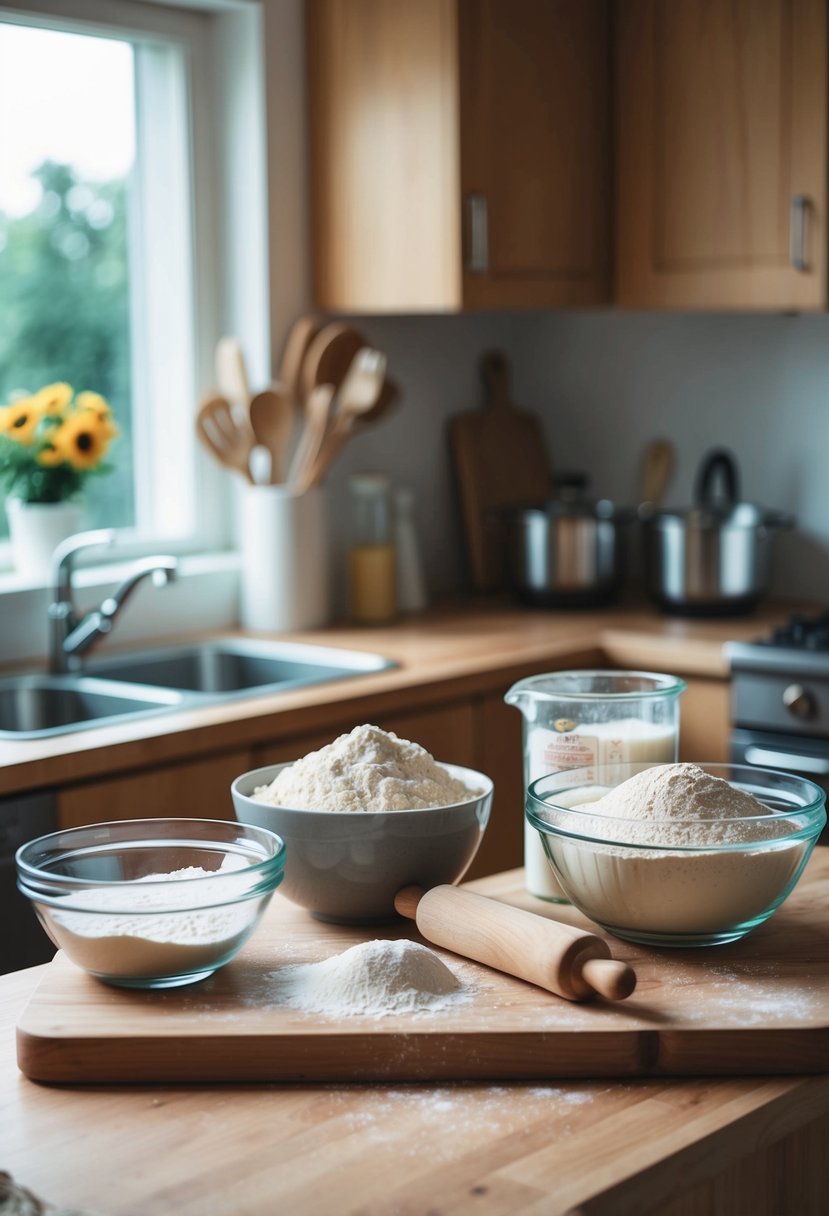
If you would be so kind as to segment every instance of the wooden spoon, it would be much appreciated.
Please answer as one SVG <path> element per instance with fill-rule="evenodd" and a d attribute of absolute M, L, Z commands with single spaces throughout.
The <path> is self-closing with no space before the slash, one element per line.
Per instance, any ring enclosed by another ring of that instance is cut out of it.
<path fill-rule="evenodd" d="M 284 479 L 285 455 L 294 429 L 295 413 L 293 397 L 283 388 L 265 390 L 255 395 L 250 402 L 250 420 L 256 443 L 268 450 L 270 457 L 270 484 L 281 483 Z"/>
<path fill-rule="evenodd" d="M 661 506 L 669 483 L 673 474 L 676 462 L 675 448 L 671 442 L 666 440 L 653 440 L 646 447 L 643 460 L 643 486 L 642 503 L 655 507 Z"/>
<path fill-rule="evenodd" d="M 303 398 L 307 400 L 313 388 L 320 384 L 332 384 L 336 390 L 340 388 L 357 353 L 368 344 L 363 336 L 354 328 L 344 323 L 334 322 L 324 326 L 309 343 L 302 366 L 301 377 L 301 389 Z"/>
<path fill-rule="evenodd" d="M 254 483 L 250 468 L 250 456 L 253 445 L 253 437 L 249 427 L 240 426 L 235 414 L 226 398 L 219 396 L 204 399 L 197 412 L 196 423 L 197 433 L 202 443 L 224 466 L 240 472 L 250 484 Z"/>
<path fill-rule="evenodd" d="M 302 381 L 303 366 L 311 343 L 321 329 L 321 322 L 315 316 L 301 316 L 293 324 L 289 332 L 283 352 L 279 374 L 279 383 L 290 395 L 297 407 L 301 406 L 303 400 Z"/>

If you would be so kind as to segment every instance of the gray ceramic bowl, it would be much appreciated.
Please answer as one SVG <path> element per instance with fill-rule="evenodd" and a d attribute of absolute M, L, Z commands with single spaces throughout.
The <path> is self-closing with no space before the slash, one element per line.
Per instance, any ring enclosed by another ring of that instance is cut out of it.
<path fill-rule="evenodd" d="M 484 791 L 465 802 L 444 807 L 388 812 L 331 812 L 273 806 L 250 797 L 256 788 L 270 784 L 286 765 L 282 764 L 255 769 L 236 778 L 230 789 L 238 821 L 272 830 L 284 840 L 286 848 L 285 875 L 280 891 L 291 901 L 309 910 L 317 919 L 345 924 L 395 919 L 394 898 L 399 889 L 410 884 L 428 887 L 458 881 L 472 862 L 480 844 L 491 811 L 493 784 L 490 778 L 473 770 L 444 763 L 440 766 L 471 789 Z"/>

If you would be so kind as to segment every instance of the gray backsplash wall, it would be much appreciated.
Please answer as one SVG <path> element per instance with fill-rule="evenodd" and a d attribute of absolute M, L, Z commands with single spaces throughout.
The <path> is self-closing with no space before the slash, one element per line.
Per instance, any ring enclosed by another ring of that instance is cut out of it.
<path fill-rule="evenodd" d="M 704 453 L 713 446 L 726 446 L 735 454 L 741 474 L 742 497 L 796 515 L 797 530 L 776 537 L 772 590 L 777 597 L 803 597 L 829 603 L 829 316 L 643 314 L 610 312 L 538 315 L 524 326 L 516 353 L 516 391 L 523 400 L 542 414 L 555 463 L 589 469 L 597 493 L 634 503 L 639 493 L 642 449 L 648 440 L 658 436 L 674 440 L 680 460 L 667 500 L 676 506 L 690 503 L 695 472 Z"/>
<path fill-rule="evenodd" d="M 739 462 L 743 498 L 795 513 L 798 529 L 776 538 L 773 594 L 829 602 L 829 316 L 664 315 L 606 312 L 427 317 L 352 318 L 370 340 L 387 350 L 390 373 L 404 389 L 400 408 L 373 432 L 356 439 L 335 466 L 329 484 L 337 554 L 337 599 L 344 603 L 344 554 L 347 538 L 347 476 L 352 471 L 383 468 L 416 491 L 417 519 L 430 590 L 438 596 L 451 593 L 463 586 L 463 554 L 448 452 L 446 425 L 452 412 L 481 405 L 483 393 L 477 362 L 482 351 L 497 345 L 511 358 L 514 400 L 542 417 L 554 467 L 588 470 L 594 492 L 630 505 L 639 501 L 642 451 L 649 438 L 666 437 L 674 441 L 680 458 L 667 501 L 682 506 L 690 501 L 695 471 L 703 454 L 713 446 L 728 446 Z"/>

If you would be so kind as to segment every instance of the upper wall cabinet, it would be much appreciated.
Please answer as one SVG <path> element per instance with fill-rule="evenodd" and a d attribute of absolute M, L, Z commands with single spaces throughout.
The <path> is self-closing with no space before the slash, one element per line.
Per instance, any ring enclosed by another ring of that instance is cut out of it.
<path fill-rule="evenodd" d="M 608 0 L 310 0 L 307 4 L 312 216 L 315 303 L 322 310 L 350 312 L 403 312 L 562 306 L 609 301 L 610 38 Z"/>
<path fill-rule="evenodd" d="M 827 0 L 617 0 L 616 125 L 617 155 L 616 302 L 622 307 L 823 309 L 827 302 Z"/>

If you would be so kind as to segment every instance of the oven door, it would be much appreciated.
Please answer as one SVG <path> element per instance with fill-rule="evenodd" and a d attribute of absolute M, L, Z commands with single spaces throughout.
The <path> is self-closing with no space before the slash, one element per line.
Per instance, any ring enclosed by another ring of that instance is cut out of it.
<path fill-rule="evenodd" d="M 730 739 L 730 759 L 732 763 L 753 767 L 782 770 L 809 779 L 829 793 L 829 740 L 779 733 L 764 732 L 740 728 L 733 728 Z M 819 844 L 829 843 L 829 827 L 820 836 Z"/>

